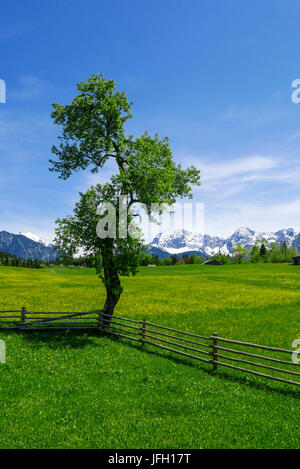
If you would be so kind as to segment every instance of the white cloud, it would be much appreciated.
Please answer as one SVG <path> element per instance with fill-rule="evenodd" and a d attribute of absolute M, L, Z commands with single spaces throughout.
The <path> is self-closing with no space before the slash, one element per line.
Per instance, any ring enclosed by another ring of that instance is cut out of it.
<path fill-rule="evenodd" d="M 268 157 L 258 156 L 252 156 L 248 157 L 235 159 L 227 162 L 216 162 L 213 164 L 207 163 L 197 164 L 202 170 L 203 179 L 207 180 L 226 179 L 233 176 L 240 175 L 247 173 L 256 173 L 270 169 L 271 169 L 277 166 L 277 162 L 273 159 Z"/>
<path fill-rule="evenodd" d="M 238 201 L 225 203 L 221 206 L 215 206 L 210 209 L 206 210 L 205 227 L 205 231 L 209 233 L 224 236 L 232 234 L 235 229 L 240 226 L 246 226 L 255 230 L 263 232 L 270 231 L 276 231 L 283 228 L 291 227 L 300 232 L 300 199 L 298 199 L 279 204 L 266 204 L 263 198 L 261 202 L 253 203 L 242 202 Z"/>
<path fill-rule="evenodd" d="M 192 164 L 201 170 L 201 186 L 193 188 L 196 191 L 201 191 L 201 193 L 213 194 L 217 197 L 227 197 L 241 192 L 245 187 L 253 181 L 266 180 L 271 178 L 278 169 L 280 162 L 278 158 L 262 156 L 250 156 L 248 157 L 238 158 L 227 161 L 220 161 L 208 162 L 207 159 L 198 159 L 194 157 L 187 158 L 188 164 Z"/>
<path fill-rule="evenodd" d="M 194 157 L 188 159 L 189 163 L 201 169 L 201 186 L 193 189 L 212 195 L 215 193 L 216 197 L 224 196 L 224 191 L 229 194 L 235 194 L 244 190 L 248 190 L 256 185 L 265 183 L 273 189 L 275 184 L 279 187 L 284 185 L 285 191 L 288 187 L 297 189 L 300 185 L 300 162 L 298 156 L 293 158 L 286 154 L 284 157 L 278 157 L 252 156 L 230 160 L 226 162 L 222 161 L 207 162 L 207 159 L 197 159 Z"/>
<path fill-rule="evenodd" d="M 211 162 L 206 159 L 189 158 L 189 164 L 193 164 L 201 169 L 202 183 L 199 189 L 195 188 L 194 194 L 197 199 L 205 202 L 205 232 L 220 235 L 230 235 L 239 226 L 247 226 L 258 231 L 273 231 L 283 228 L 292 227 L 296 230 L 300 230 L 300 200 L 298 196 L 300 185 L 300 162 L 298 156 L 287 155 L 282 156 L 252 156 L 234 159 L 227 161 L 215 159 Z"/>
<path fill-rule="evenodd" d="M 195 157 L 185 158 L 185 165 L 195 164 L 201 171 L 202 185 L 194 190 L 195 201 L 205 202 L 205 232 L 220 235 L 230 235 L 239 226 L 247 226 L 259 231 L 272 231 L 291 226 L 296 229 L 300 229 L 296 220 L 300 213 L 300 199 L 294 200 L 294 192 L 300 185 L 300 165 L 297 159 L 286 157 L 253 155 L 224 161 L 201 159 Z M 115 171 L 112 161 L 109 166 L 95 175 L 87 175 L 84 180 L 85 188 L 93 184 L 105 182 Z M 284 193 L 286 203 L 278 203 L 278 193 Z"/>
<path fill-rule="evenodd" d="M 17 100 L 24 101 L 34 99 L 42 94 L 46 90 L 49 88 L 49 84 L 42 80 L 38 77 L 30 75 L 24 75 L 19 78 L 19 82 L 20 84 L 19 88 L 11 91 L 8 98 L 13 98 Z"/>

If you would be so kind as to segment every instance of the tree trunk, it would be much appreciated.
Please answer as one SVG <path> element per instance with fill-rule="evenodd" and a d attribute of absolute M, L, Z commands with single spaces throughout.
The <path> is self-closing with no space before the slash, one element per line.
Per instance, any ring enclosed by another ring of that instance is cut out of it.
<path fill-rule="evenodd" d="M 114 262 L 113 249 L 113 239 L 106 239 L 103 247 L 102 252 L 104 275 L 104 281 L 106 289 L 106 300 L 103 309 L 103 313 L 109 316 L 104 316 L 103 328 L 108 328 L 110 323 L 114 312 L 115 307 L 118 302 L 122 292 L 122 289 L 117 269 Z"/>

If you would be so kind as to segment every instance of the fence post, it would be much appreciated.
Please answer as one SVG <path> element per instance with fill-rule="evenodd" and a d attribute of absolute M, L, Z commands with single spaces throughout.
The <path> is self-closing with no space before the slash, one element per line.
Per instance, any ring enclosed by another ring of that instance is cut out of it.
<path fill-rule="evenodd" d="M 26 316 L 26 308 L 24 307 L 22 307 L 21 316 L 21 326 L 25 326 Z"/>
<path fill-rule="evenodd" d="M 100 312 L 99 310 L 98 319 L 98 327 L 101 332 L 103 329 L 102 313 L 102 309 Z"/>
<path fill-rule="evenodd" d="M 141 331 L 142 335 L 142 345 L 145 345 L 145 341 L 146 327 L 146 319 L 144 319 L 141 321 L 142 323 Z"/>
<path fill-rule="evenodd" d="M 217 365 L 218 359 L 218 342 L 217 337 L 218 339 L 218 333 L 215 332 L 212 337 L 213 341 L 213 370 L 216 370 L 218 367 L 218 363 Z"/>

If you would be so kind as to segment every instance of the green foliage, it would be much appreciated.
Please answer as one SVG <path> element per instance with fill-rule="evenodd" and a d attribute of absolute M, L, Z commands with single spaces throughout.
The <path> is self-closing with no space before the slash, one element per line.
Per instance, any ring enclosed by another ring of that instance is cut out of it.
<path fill-rule="evenodd" d="M 125 93 L 116 91 L 116 86 L 113 80 L 107 80 L 101 75 L 94 74 L 86 83 L 79 83 L 77 87 L 79 94 L 75 97 L 70 105 L 61 105 L 54 103 L 52 115 L 55 124 L 62 126 L 62 134 L 59 138 L 61 144 L 52 147 L 52 152 L 58 157 L 58 161 L 50 160 L 51 166 L 50 170 L 58 172 L 60 178 L 67 179 L 74 172 L 92 165 L 92 172 L 96 172 L 103 166 L 110 156 L 110 152 L 115 152 L 119 151 L 123 153 L 126 149 L 126 141 L 124 133 L 124 125 L 127 119 L 132 117 L 130 110 L 133 103 L 129 103 Z"/>
<path fill-rule="evenodd" d="M 268 244 L 267 240 L 258 240 L 255 244 L 251 249 L 249 255 L 249 259 L 251 263 L 264 262 L 264 263 L 268 262 L 272 263 L 291 262 L 293 257 L 298 254 L 297 248 L 294 246 L 289 246 L 285 241 L 281 245 L 274 243 Z"/>
<path fill-rule="evenodd" d="M 174 265 L 179 261 L 179 257 L 175 254 L 173 255 L 171 255 L 172 264 Z"/>
<path fill-rule="evenodd" d="M 133 199 L 144 204 L 150 213 L 151 205 L 155 203 L 169 205 L 173 204 L 178 196 L 192 198 L 191 191 L 191 184 L 200 184 L 199 171 L 192 166 L 184 171 L 180 165 L 175 165 L 167 136 L 161 140 L 157 134 L 153 138 L 146 132 L 142 137 L 135 140 L 130 139 L 124 160 L 124 166 L 115 180 L 130 193 L 135 194 Z"/>
<path fill-rule="evenodd" d="M 190 256 L 189 263 L 192 264 L 197 264 L 198 259 L 195 253 L 194 253 Z"/>
<path fill-rule="evenodd" d="M 294 257 L 300 254 L 299 253 L 298 249 L 294 246 L 289 246 L 287 249 L 287 255 L 286 260 L 287 262 L 291 262 L 293 257 Z"/>
<path fill-rule="evenodd" d="M 233 247 L 232 246 L 233 261 L 236 263 L 240 264 L 245 262 L 247 258 L 248 253 L 248 249 L 242 246 L 240 243 Z"/>
<path fill-rule="evenodd" d="M 30 259 L 22 259 L 15 255 L 0 251 L 0 265 L 19 267 L 35 268 L 37 269 L 42 267 L 42 266 L 39 260 L 35 259 L 34 260 Z"/>
<path fill-rule="evenodd" d="M 169 257 L 165 259 L 164 258 L 163 265 L 167 266 L 172 265 L 172 259 Z"/>
<path fill-rule="evenodd" d="M 151 254 L 147 254 L 143 252 L 142 252 L 140 256 L 140 265 L 142 266 L 146 266 L 153 263 L 152 255 Z"/>
<path fill-rule="evenodd" d="M 264 243 L 262 243 L 260 247 L 259 254 L 260 252 L 260 257 L 264 259 L 266 262 L 268 257 L 268 252 L 266 247 Z"/>
<path fill-rule="evenodd" d="M 255 244 L 256 245 L 253 245 L 251 249 L 249 254 L 249 258 L 251 263 L 256 263 L 260 261 L 260 251 L 259 247 Z"/>
<path fill-rule="evenodd" d="M 101 276 L 107 288 L 107 299 L 121 291 L 118 274 L 127 275 L 136 273 L 139 262 L 140 253 L 143 248 L 142 241 L 128 234 L 126 240 L 117 229 L 114 238 L 99 239 L 96 234 L 96 228 L 99 217 L 97 210 L 98 205 L 109 202 L 115 207 L 117 224 L 120 219 L 119 197 L 124 195 L 128 196 L 126 207 L 128 212 L 127 225 L 133 222 L 132 218 L 137 214 L 131 213 L 135 203 L 143 204 L 149 214 L 161 213 L 179 197 L 191 197 L 191 185 L 200 183 L 200 172 L 194 166 L 184 169 L 175 164 L 167 137 L 160 139 L 157 134 L 153 137 L 145 133 L 140 137 L 126 136 L 124 124 L 131 116 L 131 103 L 127 101 L 126 93 L 117 91 L 113 80 L 107 80 L 101 75 L 93 75 L 86 83 L 77 84 L 78 94 L 69 105 L 53 104 L 52 118 L 62 129 L 59 146 L 53 146 L 52 151 L 58 160 L 50 160 L 51 170 L 57 172 L 62 179 L 67 179 L 75 172 L 89 168 L 93 174 L 101 169 L 109 159 L 116 162 L 117 171 L 106 184 L 93 187 L 84 194 L 80 194 L 80 200 L 76 205 L 73 215 L 57 221 L 58 225 L 55 242 L 58 250 L 67 257 L 72 257 L 81 249 L 85 255 L 101 256 L 102 260 L 98 265 L 98 270 L 102 266 Z M 106 212 L 101 216 L 105 221 Z M 119 299 L 115 297 L 114 304 Z M 113 305 L 109 313 L 113 312 Z"/>
<path fill-rule="evenodd" d="M 231 264 L 232 262 L 232 261 L 230 256 L 219 253 L 215 255 L 212 258 L 217 260 L 219 263 L 223 265 L 227 264 Z"/>
<path fill-rule="evenodd" d="M 65 259 L 72 258 L 81 251 L 84 256 L 92 256 L 96 259 L 95 264 L 98 272 L 102 278 L 103 270 L 103 253 L 107 242 L 107 238 L 102 239 L 98 237 L 96 230 L 100 217 L 97 213 L 97 207 L 102 203 L 107 201 L 107 193 L 111 188 L 109 184 L 103 185 L 98 184 L 97 186 L 93 186 L 85 193 L 80 195 L 80 200 L 76 203 L 73 216 L 69 216 L 63 219 L 56 220 L 57 225 L 55 243 L 58 250 L 65 255 Z M 131 274 L 135 275 L 139 264 L 139 253 L 144 247 L 142 241 L 131 237 L 123 238 L 117 237 L 111 240 L 113 256 L 111 260 L 116 270 L 120 275 L 127 276 Z M 132 222 L 132 216 L 129 214 L 127 220 L 128 224 Z"/>

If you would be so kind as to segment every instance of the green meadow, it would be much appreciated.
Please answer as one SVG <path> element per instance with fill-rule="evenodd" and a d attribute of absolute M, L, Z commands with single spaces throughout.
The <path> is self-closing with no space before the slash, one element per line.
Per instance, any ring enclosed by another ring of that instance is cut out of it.
<path fill-rule="evenodd" d="M 132 343 L 125 339 L 105 337 L 96 332 L 1 332 L 0 338 L 6 342 L 6 364 L 0 364 L 0 448 L 298 448 L 300 439 L 299 422 L 300 398 L 299 388 L 226 369 L 211 370 L 211 366 L 193 361 L 150 346 Z M 293 340 L 300 337 L 300 267 L 283 264 L 248 264 L 217 266 L 188 265 L 152 268 L 142 267 L 136 277 L 123 279 L 124 292 L 116 309 L 116 315 L 152 321 L 164 325 L 209 336 L 214 332 L 226 337 L 290 349 Z M 104 288 L 93 269 L 70 269 L 58 267 L 40 270 L 8 267 L 0 267 L 0 310 L 26 308 L 33 311 L 87 311 L 101 308 L 105 297 Z"/>

